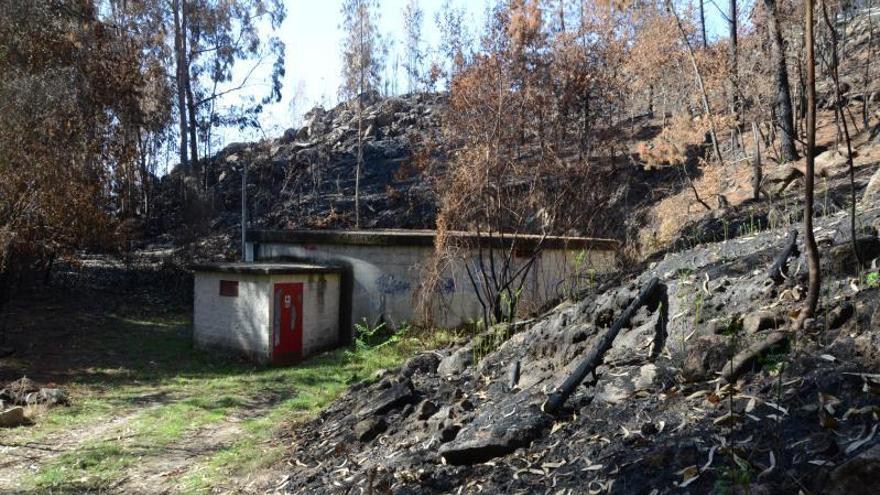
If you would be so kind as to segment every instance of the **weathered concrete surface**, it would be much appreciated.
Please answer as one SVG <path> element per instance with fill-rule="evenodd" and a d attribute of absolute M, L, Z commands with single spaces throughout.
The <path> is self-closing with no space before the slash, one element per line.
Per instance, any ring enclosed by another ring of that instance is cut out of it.
<path fill-rule="evenodd" d="M 355 323 L 365 320 L 372 324 L 383 320 L 397 326 L 407 322 L 424 323 L 427 309 L 433 326 L 453 328 L 482 318 L 482 308 L 467 274 L 466 265 L 476 270 L 476 252 L 451 264 L 449 269 L 442 273 L 431 302 L 427 308 L 420 301 L 425 275 L 431 269 L 435 253 L 432 234 L 398 233 L 383 234 L 392 239 L 381 243 L 382 233 L 368 233 L 353 236 L 338 234 L 342 239 L 331 236 L 321 238 L 320 243 L 310 242 L 310 236 L 297 237 L 266 233 L 262 237 L 254 233 L 254 239 L 266 239 L 253 249 L 255 260 L 292 259 L 320 264 L 339 265 L 350 271 L 353 279 L 351 320 Z M 547 303 L 565 295 L 567 288 L 564 282 L 580 279 L 581 285 L 585 285 L 587 279 L 613 270 L 617 243 L 613 241 L 571 238 L 569 249 L 561 241 L 543 250 L 531 271 L 519 302 L 522 311 L 534 311 L 544 307 Z M 529 258 L 520 258 L 516 263 L 525 263 Z M 523 244 L 534 243 L 534 239 L 529 238 Z M 595 242 L 594 248 L 581 246 Z"/>
<path fill-rule="evenodd" d="M 253 273 L 236 269 L 225 271 L 196 271 L 194 285 L 194 302 L 193 335 L 195 347 L 201 349 L 216 349 L 245 355 L 258 362 L 267 363 L 272 360 L 273 337 L 272 315 L 274 310 L 273 286 L 278 283 L 303 283 L 302 324 L 303 357 L 338 346 L 341 285 L 340 273 L 328 273 L 325 267 L 314 273 L 309 267 L 308 272 L 280 274 L 273 270 L 260 271 Z M 238 281 L 238 297 L 221 296 L 218 291 L 221 280 Z"/>

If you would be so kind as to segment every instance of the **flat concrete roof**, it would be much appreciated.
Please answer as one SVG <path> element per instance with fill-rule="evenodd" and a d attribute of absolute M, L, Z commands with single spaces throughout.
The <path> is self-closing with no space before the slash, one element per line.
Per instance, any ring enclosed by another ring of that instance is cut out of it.
<path fill-rule="evenodd" d="M 263 262 L 257 263 L 229 262 L 231 263 L 212 263 L 196 264 L 191 267 L 195 272 L 212 272 L 229 273 L 253 275 L 275 275 L 298 274 L 339 273 L 340 269 L 329 266 L 298 263 L 267 263 Z"/>
<path fill-rule="evenodd" d="M 290 244 L 334 244 L 376 246 L 434 246 L 437 231 L 428 230 L 247 230 L 246 237 L 247 242 Z M 604 251 L 614 251 L 620 247 L 620 242 L 612 239 L 560 236 L 516 235 L 494 233 L 491 237 L 485 233 L 481 235 L 471 232 L 453 231 L 447 235 L 467 241 L 479 241 L 486 247 L 509 248 L 514 241 L 517 248 L 534 249 L 540 245 L 542 249 L 588 249 Z"/>

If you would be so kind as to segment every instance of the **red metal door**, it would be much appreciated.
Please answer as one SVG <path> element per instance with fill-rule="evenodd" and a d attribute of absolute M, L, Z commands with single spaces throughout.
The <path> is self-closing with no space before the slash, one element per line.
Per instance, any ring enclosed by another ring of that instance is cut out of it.
<path fill-rule="evenodd" d="M 273 324 L 273 362 L 278 363 L 294 362 L 302 359 L 303 349 L 303 336 L 302 305 L 303 283 L 279 283 L 274 285 Z"/>

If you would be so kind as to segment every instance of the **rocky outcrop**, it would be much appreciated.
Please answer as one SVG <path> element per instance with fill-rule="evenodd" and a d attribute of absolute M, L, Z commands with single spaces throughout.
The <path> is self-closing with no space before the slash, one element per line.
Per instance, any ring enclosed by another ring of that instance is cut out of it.
<path fill-rule="evenodd" d="M 286 130 L 280 138 L 251 143 L 234 143 L 199 164 L 205 176 L 202 183 L 194 182 L 190 188 L 206 194 L 201 210 L 211 218 L 207 227 L 213 231 L 231 229 L 238 225 L 240 214 L 241 176 L 244 166 L 248 169 L 249 215 L 254 228 L 319 228 L 350 227 L 353 223 L 355 172 L 358 149 L 358 116 L 356 99 L 329 109 L 317 107 L 305 114 L 302 127 Z M 446 99 L 444 94 L 423 93 L 384 98 L 375 93 L 364 94 L 363 127 L 363 149 L 364 163 L 360 185 L 363 228 L 434 228 L 436 202 L 430 181 L 425 179 L 420 163 L 412 156 L 415 150 L 427 151 L 434 156 L 442 155 L 442 149 L 427 144 L 438 142 L 442 112 Z M 153 206 L 161 212 L 162 225 L 153 225 L 154 230 L 166 230 L 177 225 L 184 212 L 180 197 L 180 173 L 176 171 L 161 179 Z"/>
<path fill-rule="evenodd" d="M 625 278 L 605 282 L 583 296 L 515 326 L 510 338 L 484 355 L 474 355 L 467 342 L 417 356 L 373 385 L 356 385 L 316 419 L 297 430 L 287 490 L 296 493 L 334 493 L 372 489 L 392 493 L 455 493 L 459 490 L 492 493 L 568 492 L 655 493 L 738 491 L 730 465 L 750 474 L 752 493 L 829 492 L 831 480 L 849 490 L 875 473 L 876 455 L 868 449 L 876 443 L 877 331 L 871 329 L 871 313 L 880 314 L 880 288 L 855 287 L 846 266 L 828 263 L 824 277 L 828 308 L 822 307 L 803 332 L 793 333 L 788 324 L 801 308 L 804 280 L 802 254 L 793 254 L 788 275 L 778 284 L 767 278 L 768 269 L 792 237 L 780 229 L 671 254 Z M 655 278 L 662 284 L 664 297 L 636 310 L 639 292 Z M 843 214 L 817 219 L 817 231 L 832 232 L 848 220 Z M 572 392 L 558 407 L 548 407 L 549 400 L 564 389 Z M 599 356 L 598 367 L 579 373 L 589 354 Z M 880 218 L 880 208 L 863 211 L 864 223 Z M 624 322 L 609 344 L 606 337 L 615 322 Z"/>

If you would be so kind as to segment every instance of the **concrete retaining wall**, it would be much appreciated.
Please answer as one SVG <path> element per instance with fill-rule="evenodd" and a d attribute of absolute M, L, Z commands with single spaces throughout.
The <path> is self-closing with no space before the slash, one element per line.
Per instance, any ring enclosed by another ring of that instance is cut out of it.
<path fill-rule="evenodd" d="M 351 321 L 355 323 L 365 320 L 373 325 L 382 319 L 396 326 L 407 322 L 425 323 L 423 315 L 419 310 L 420 287 L 425 270 L 433 264 L 434 249 L 433 245 L 372 245 L 296 242 L 261 242 L 252 247 L 257 261 L 280 260 L 294 260 L 342 266 L 350 272 L 352 280 Z M 579 277 L 581 284 L 587 283 L 591 273 L 602 273 L 613 269 L 614 251 L 610 249 L 556 249 L 544 249 L 532 270 L 522 293 L 520 309 L 526 311 L 536 310 L 548 302 L 566 294 Z M 476 252 L 468 257 L 453 264 L 442 274 L 439 286 L 432 301 L 433 325 L 449 328 L 459 326 L 481 318 L 482 312 L 476 292 L 465 270 L 465 262 L 473 268 L 479 265 Z"/>

